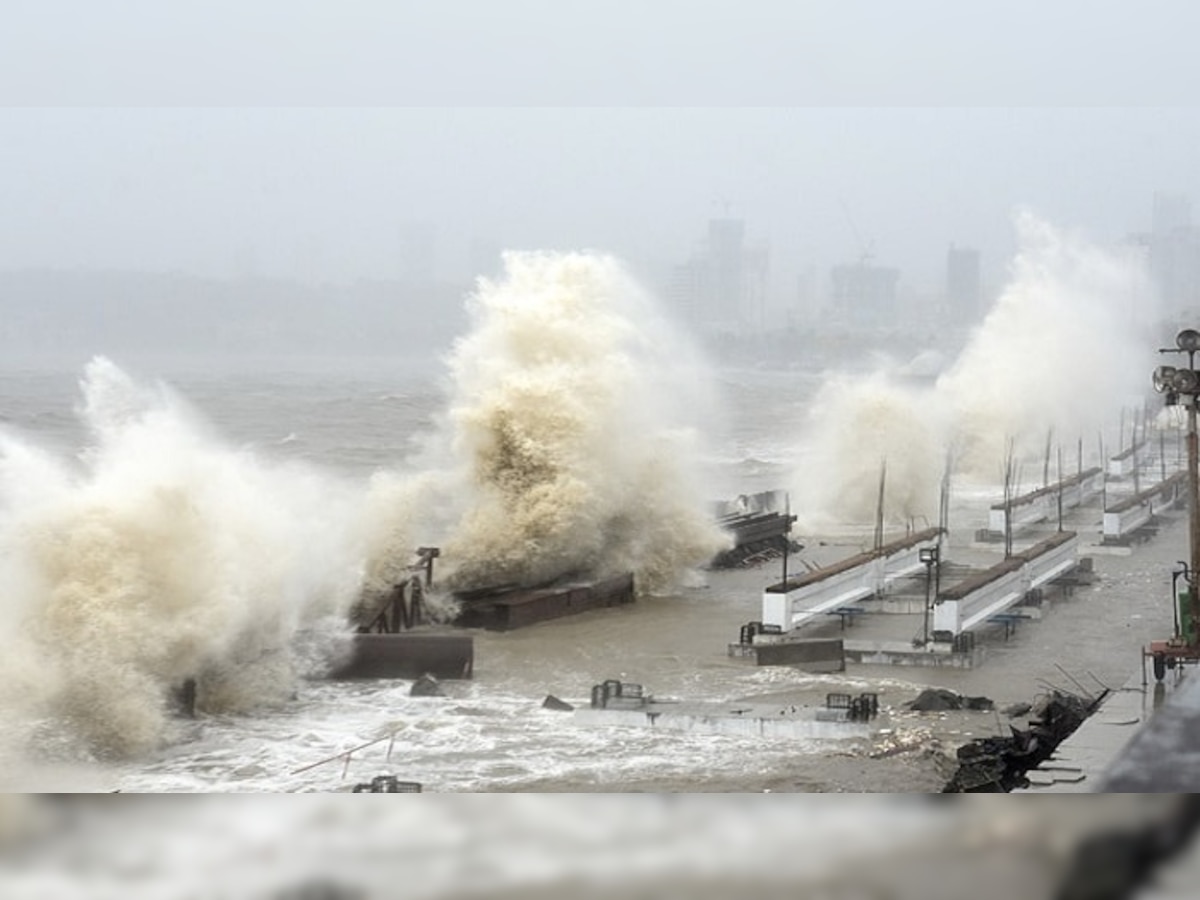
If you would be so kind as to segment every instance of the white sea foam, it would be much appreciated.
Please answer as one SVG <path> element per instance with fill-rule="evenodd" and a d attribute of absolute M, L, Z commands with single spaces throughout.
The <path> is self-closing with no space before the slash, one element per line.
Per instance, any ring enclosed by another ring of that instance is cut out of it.
<path fill-rule="evenodd" d="M 446 579 L 457 588 L 511 582 L 536 583 L 567 575 L 602 575 L 631 569 L 643 590 L 659 588 L 717 551 L 725 542 L 708 515 L 700 471 L 697 421 L 710 406 L 708 377 L 697 356 L 660 315 L 651 297 L 612 258 L 590 254 L 508 253 L 502 280 L 481 280 L 469 303 L 473 329 L 457 343 L 449 359 L 450 405 L 421 458 L 411 463 L 419 478 L 380 475 L 375 481 L 378 541 L 370 570 L 387 582 L 417 539 L 439 543 Z"/>
<path fill-rule="evenodd" d="M 241 710 L 291 693 L 299 671 L 318 665 L 363 590 L 381 592 L 405 578 L 417 545 L 441 546 L 440 575 L 459 586 L 635 570 L 642 590 L 653 590 L 709 558 L 725 541 L 709 517 L 700 473 L 697 422 L 709 407 L 704 368 L 614 259 L 587 254 L 509 254 L 503 281 L 481 283 L 471 302 L 473 328 L 451 354 L 449 406 L 404 470 L 377 472 L 365 493 L 311 467 L 272 459 L 222 440 L 166 386 L 141 384 L 104 358 L 87 366 L 78 414 L 91 440 L 73 459 L 61 459 L 12 435 L 0 436 L 0 577 L 5 615 L 0 616 L 0 701 L 15 742 L 78 748 L 81 756 L 138 753 L 170 736 L 169 693 L 186 678 L 196 677 L 202 710 Z"/>
<path fill-rule="evenodd" d="M 0 700 L 8 722 L 50 731 L 66 742 L 79 738 L 86 751 L 101 754 L 138 752 L 156 745 L 167 733 L 167 705 L 171 689 L 190 676 L 199 678 L 199 702 L 207 709 L 243 708 L 291 693 L 296 663 L 289 646 L 297 631 L 347 607 L 360 577 L 361 550 L 353 495 L 335 481 L 299 465 L 274 462 L 225 446 L 180 399 L 163 387 L 140 386 L 108 360 L 96 359 L 86 369 L 80 413 L 92 440 L 75 461 L 59 461 L 11 437 L 4 441 L 0 477 L 0 582 L 5 610 L 0 659 Z"/>
<path fill-rule="evenodd" d="M 1078 235 L 1062 232 L 1026 212 L 1016 218 L 1020 249 L 1013 262 L 1009 284 L 959 356 L 930 387 L 898 385 L 881 372 L 865 377 L 833 376 L 819 391 L 807 421 L 801 453 L 806 463 L 794 478 L 793 495 L 807 527 L 820 528 L 837 521 L 867 523 L 874 519 L 882 468 L 886 460 L 885 518 L 894 523 L 934 517 L 947 454 L 954 460 L 955 477 L 1001 485 L 1008 454 L 1040 473 L 1048 436 L 1073 450 L 1081 438 L 1089 447 L 1125 404 L 1139 404 L 1153 362 L 1146 272 L 1135 254 L 1098 248 Z"/>

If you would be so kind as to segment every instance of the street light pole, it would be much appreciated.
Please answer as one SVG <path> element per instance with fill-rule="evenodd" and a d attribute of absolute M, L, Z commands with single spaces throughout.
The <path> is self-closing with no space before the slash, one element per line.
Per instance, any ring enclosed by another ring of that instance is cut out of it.
<path fill-rule="evenodd" d="M 1197 433 L 1197 405 L 1200 401 L 1200 376 L 1195 367 L 1195 355 L 1200 349 L 1200 331 L 1185 328 L 1176 336 L 1176 348 L 1163 348 L 1160 353 L 1187 353 L 1187 368 L 1160 366 L 1154 373 L 1154 385 L 1156 390 L 1166 395 L 1167 405 L 1184 405 L 1186 413 L 1186 438 L 1188 478 L 1189 532 L 1190 567 L 1186 577 L 1189 593 L 1187 621 L 1180 621 L 1179 634 L 1187 648 L 1196 649 L 1200 630 L 1200 536 L 1200 437 Z"/>
<path fill-rule="evenodd" d="M 933 569 L 939 562 L 939 549 L 936 545 L 931 547 L 927 547 L 919 549 L 919 558 L 926 568 L 925 591 L 923 618 L 923 633 L 922 646 L 927 648 L 930 640 L 931 592 Z"/>
<path fill-rule="evenodd" d="M 1187 409 L 1187 443 L 1190 525 L 1190 567 L 1188 580 L 1189 590 L 1189 604 L 1192 614 L 1191 618 L 1193 634 L 1189 644 L 1195 641 L 1197 628 L 1200 623 L 1200 575 L 1197 570 L 1200 563 L 1200 445 L 1197 433 L 1197 395 L 1188 396 Z M 1189 352 L 1189 367 L 1191 367 L 1193 354 Z"/>

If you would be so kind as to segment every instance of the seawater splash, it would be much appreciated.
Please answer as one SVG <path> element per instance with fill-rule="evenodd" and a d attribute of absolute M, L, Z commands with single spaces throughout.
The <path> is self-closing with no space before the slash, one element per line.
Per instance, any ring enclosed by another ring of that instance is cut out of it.
<path fill-rule="evenodd" d="M 1082 237 L 1059 230 L 1026 212 L 1016 220 L 1021 249 L 1013 261 L 1011 282 L 951 368 L 937 381 L 936 394 L 954 427 L 952 437 L 962 470 L 977 475 L 1002 473 L 1007 439 L 1012 439 L 1018 457 L 1037 458 L 1043 453 L 1048 432 L 1069 445 L 1079 438 L 1090 440 L 1117 417 L 1122 406 L 1140 406 L 1154 363 L 1154 295 L 1141 257 L 1133 252 L 1099 248 Z"/>
<path fill-rule="evenodd" d="M 442 563 L 447 582 L 458 589 L 507 583 L 535 584 L 570 575 L 594 576 L 633 570 L 640 590 L 654 591 L 709 558 L 727 542 L 708 513 L 700 471 L 697 423 L 710 406 L 708 374 L 697 356 L 660 314 L 651 299 L 612 257 L 583 253 L 508 253 L 502 279 L 481 281 L 469 304 L 473 330 L 456 344 L 449 361 L 451 392 L 449 408 L 422 459 L 413 463 L 422 473 L 415 480 L 381 475 L 375 483 L 380 510 L 393 510 L 371 572 L 395 572 L 400 555 L 411 552 L 413 534 L 431 534 L 443 549 Z"/>
<path fill-rule="evenodd" d="M 884 512 L 889 521 L 935 520 L 940 482 L 948 456 L 953 459 L 955 477 L 1002 485 L 1006 457 L 1040 466 L 1048 434 L 1073 448 L 1080 438 L 1089 442 L 1126 404 L 1137 404 L 1153 364 L 1146 349 L 1154 343 L 1144 302 L 1151 294 L 1145 269 L 1135 256 L 1098 248 L 1077 235 L 1064 233 L 1026 212 L 1016 220 L 1020 249 L 1012 264 L 1011 281 L 957 359 L 930 387 L 897 384 L 881 371 L 866 377 L 833 376 L 822 386 L 811 409 L 802 444 L 803 470 L 796 475 L 793 495 L 807 527 L 827 527 L 832 523 L 866 524 L 874 520 L 882 465 L 887 466 Z"/>
<path fill-rule="evenodd" d="M 944 430 L 929 392 L 894 383 L 881 371 L 866 377 L 832 376 L 820 388 L 809 411 L 808 435 L 803 448 L 805 463 L 792 491 L 793 507 L 804 527 L 820 531 L 836 524 L 868 525 L 874 521 L 882 479 L 884 487 L 884 516 L 890 521 L 906 522 L 936 510 Z"/>
<path fill-rule="evenodd" d="M 327 476 L 223 446 L 185 404 L 166 389 L 140 386 L 107 359 L 97 358 L 86 369 L 80 415 L 92 440 L 75 461 L 59 461 L 7 434 L 0 446 L 0 581 L 4 611 L 0 655 L 0 706 L 8 723 L 22 722 L 29 730 L 51 721 L 64 740 L 82 739 L 92 753 L 122 755 L 146 750 L 169 736 L 168 695 L 184 678 L 199 677 L 199 701 L 207 710 L 242 710 L 290 693 L 304 661 L 297 659 L 292 640 L 300 629 L 333 622 L 351 604 L 361 573 L 362 540 L 355 524 L 357 498 Z"/>

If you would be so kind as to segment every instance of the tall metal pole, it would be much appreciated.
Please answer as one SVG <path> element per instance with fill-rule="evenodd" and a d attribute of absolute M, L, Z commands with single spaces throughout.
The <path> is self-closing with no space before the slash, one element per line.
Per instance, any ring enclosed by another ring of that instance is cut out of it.
<path fill-rule="evenodd" d="M 923 620 L 923 641 L 922 646 L 927 648 L 929 643 L 930 635 L 929 623 L 930 615 L 931 587 L 932 577 L 933 561 L 931 560 L 926 562 L 925 596 Z"/>
<path fill-rule="evenodd" d="M 1197 431 L 1197 395 L 1190 395 L 1187 404 L 1187 448 L 1189 480 L 1190 534 L 1190 561 L 1191 569 L 1189 574 L 1190 606 L 1192 613 L 1192 629 L 1194 642 L 1200 622 L 1200 574 L 1197 570 L 1197 566 L 1200 562 L 1200 468 L 1200 449 Z"/>
<path fill-rule="evenodd" d="M 784 545 L 782 561 L 782 583 L 785 593 L 788 589 L 788 568 L 790 545 L 791 541 L 790 536 L 791 525 L 790 504 L 790 491 L 785 494 L 785 514 L 786 530 L 784 536 Z"/>

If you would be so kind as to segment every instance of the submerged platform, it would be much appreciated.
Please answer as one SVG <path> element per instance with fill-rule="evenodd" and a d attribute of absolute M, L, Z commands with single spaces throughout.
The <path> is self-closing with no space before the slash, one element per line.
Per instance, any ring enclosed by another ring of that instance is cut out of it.
<path fill-rule="evenodd" d="M 633 708 L 578 708 L 572 714 L 577 723 L 587 725 L 642 727 L 679 732 L 772 738 L 834 740 L 870 737 L 882 727 L 879 721 L 852 721 L 847 710 L 812 707 L 783 706 L 766 703 L 710 703 L 695 701 L 649 700 L 644 706 Z"/>
<path fill-rule="evenodd" d="M 868 737 L 880 731 L 877 697 L 870 693 L 857 698 L 842 694 L 830 694 L 826 707 L 796 706 L 769 699 L 716 702 L 657 699 L 644 694 L 641 684 L 624 683 L 613 679 L 593 686 L 590 707 L 574 709 L 573 718 L 580 724 L 606 726 L 642 727 L 677 732 L 788 739 L 833 740 Z"/>
<path fill-rule="evenodd" d="M 736 658 L 753 658 L 758 666 L 790 666 L 810 673 L 834 673 L 845 671 L 844 641 L 839 638 L 805 638 L 761 633 L 753 635 L 751 642 L 728 644 L 727 655 Z"/>
<path fill-rule="evenodd" d="M 455 596 L 462 608 L 455 624 L 464 627 L 476 627 L 496 631 L 505 631 L 588 610 L 622 605 L 635 602 L 633 573 L 625 573 L 607 579 L 572 583 L 536 588 L 509 588 L 463 593 Z"/>
<path fill-rule="evenodd" d="M 474 642 L 472 636 L 456 631 L 414 629 L 402 632 L 381 634 L 361 633 L 353 635 L 353 652 L 349 660 L 334 670 L 329 677 L 336 680 L 387 678 L 414 679 L 426 674 L 442 679 L 468 679 L 473 676 Z"/>

